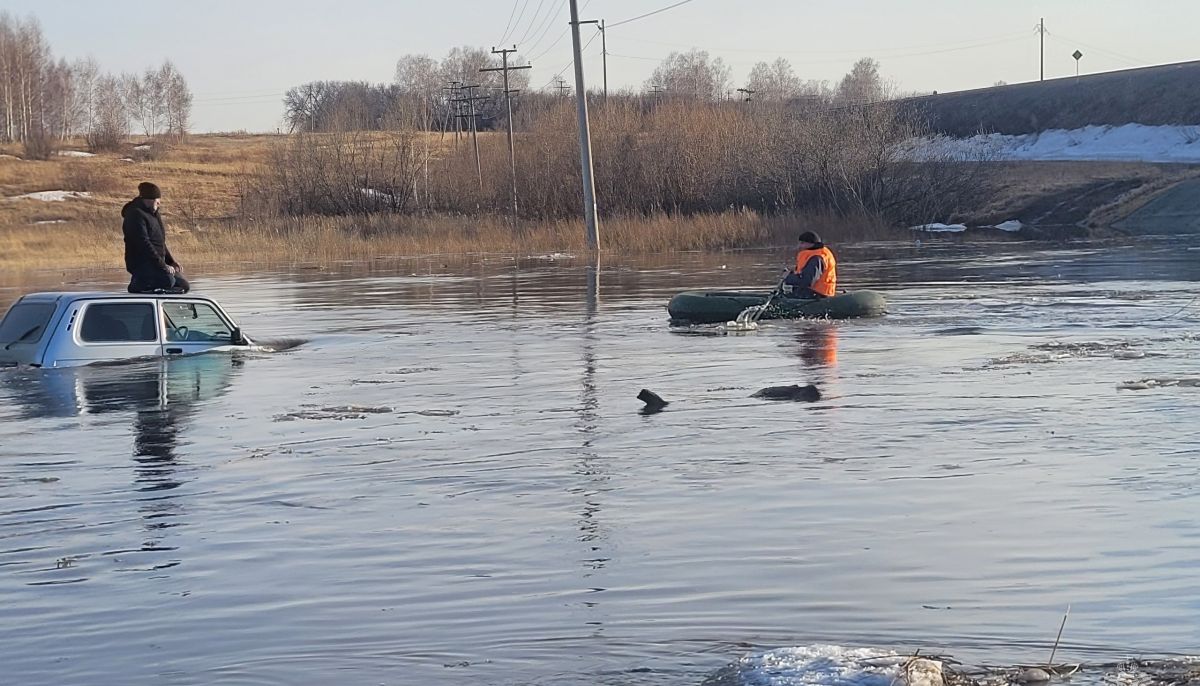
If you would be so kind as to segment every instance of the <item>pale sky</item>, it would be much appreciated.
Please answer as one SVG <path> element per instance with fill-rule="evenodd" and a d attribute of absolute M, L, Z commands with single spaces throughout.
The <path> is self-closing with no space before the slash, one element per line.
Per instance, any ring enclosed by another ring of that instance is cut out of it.
<path fill-rule="evenodd" d="M 1200 59 L 1195 34 L 1200 22 L 1200 0 L 697 0 L 618 27 L 613 24 L 673 4 L 679 0 L 579 0 L 582 19 L 605 19 L 608 25 L 608 88 L 641 87 L 658 62 L 671 52 L 702 48 L 732 66 L 735 85 L 741 85 L 754 62 L 786 57 L 800 78 L 836 81 L 862 56 L 879 60 L 882 74 L 903 91 L 949 91 L 1034 80 L 1038 78 L 1038 19 L 1046 17 L 1046 78 L 1075 74 L 1074 50 L 1082 51 L 1081 73 Z M 280 125 L 284 90 L 310 80 L 391 81 L 398 56 L 423 53 L 439 59 L 455 46 L 498 47 L 515 43 L 532 65 L 532 87 L 544 87 L 559 73 L 572 82 L 571 57 L 567 0 L 391 0 L 208 0 L 204 2 L 131 2 L 124 0 L 0 0 L 0 11 L 38 19 L 56 57 L 94 57 L 106 71 L 140 71 L 169 57 L 187 78 L 194 94 L 194 131 L 271 131 Z M 601 40 L 595 39 L 585 52 L 587 86 L 598 89 L 601 82 Z M 597 32 L 585 25 L 584 43 Z"/>

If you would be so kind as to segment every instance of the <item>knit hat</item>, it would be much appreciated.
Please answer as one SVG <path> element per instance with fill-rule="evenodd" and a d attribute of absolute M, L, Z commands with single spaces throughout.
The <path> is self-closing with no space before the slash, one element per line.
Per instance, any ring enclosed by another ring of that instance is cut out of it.
<path fill-rule="evenodd" d="M 817 233 L 810 231 L 805 231 L 799 235 L 798 242 L 817 244 L 823 242 Z"/>
<path fill-rule="evenodd" d="M 156 184 L 149 182 L 143 182 L 138 185 L 138 197 L 142 199 L 157 199 L 162 197 L 161 191 Z"/>

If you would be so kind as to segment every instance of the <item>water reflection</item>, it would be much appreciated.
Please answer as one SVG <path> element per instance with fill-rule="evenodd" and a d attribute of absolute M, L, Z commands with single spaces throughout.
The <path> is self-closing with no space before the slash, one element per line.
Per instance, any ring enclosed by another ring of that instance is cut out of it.
<path fill-rule="evenodd" d="M 597 318 L 600 294 L 600 265 L 598 256 L 595 262 L 587 267 L 583 333 L 581 339 L 582 354 L 581 399 L 577 425 L 583 436 L 576 472 L 583 479 L 578 491 L 584 500 L 579 519 L 580 541 L 588 548 L 583 563 L 587 571 L 584 576 L 591 576 L 592 572 L 602 569 L 608 561 L 601 544 L 607 535 L 599 518 L 602 513 L 601 496 L 609 479 L 607 471 L 593 444 L 598 432 L 598 392 L 596 380 L 597 364 L 595 351 Z M 586 603 L 592 607 L 596 603 Z M 604 589 L 592 588 L 597 591 Z"/>
<path fill-rule="evenodd" d="M 1 375 L 8 399 L 14 402 L 20 418 L 110 415 L 132 413 L 133 443 L 131 452 L 135 492 L 146 494 L 138 498 L 147 529 L 160 530 L 176 525 L 169 521 L 180 514 L 180 506 L 173 495 L 164 492 L 175 490 L 185 483 L 185 466 L 177 454 L 182 430 L 201 402 L 220 396 L 227 391 L 243 361 L 235 356 L 213 354 L 153 360 L 129 364 L 89 366 L 63 369 L 27 370 L 17 374 Z"/>
<path fill-rule="evenodd" d="M 798 356 L 806 367 L 836 367 L 838 360 L 838 330 L 837 325 L 831 322 L 816 322 L 806 325 L 795 337 L 795 341 L 799 344 L 798 351 Z"/>

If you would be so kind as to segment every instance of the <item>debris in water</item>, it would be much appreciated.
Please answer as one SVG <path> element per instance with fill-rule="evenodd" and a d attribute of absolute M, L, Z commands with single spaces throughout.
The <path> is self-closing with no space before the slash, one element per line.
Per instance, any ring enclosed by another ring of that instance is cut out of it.
<path fill-rule="evenodd" d="M 1015 681 L 1022 684 L 1039 683 L 1048 682 L 1050 679 L 1050 674 L 1045 669 L 1039 668 L 1027 668 L 1022 671 L 1016 676 Z"/>
<path fill-rule="evenodd" d="M 657 394 L 647 389 L 641 389 L 637 396 L 645 405 L 641 411 L 644 414 L 651 414 L 659 412 L 666 407 L 669 403 Z"/>
<path fill-rule="evenodd" d="M 1200 387 L 1200 378 L 1149 378 L 1145 379 L 1132 381 L 1124 381 L 1117 385 L 1117 388 L 1121 390 L 1146 390 L 1156 388 L 1180 386 L 1178 387 Z"/>
<path fill-rule="evenodd" d="M 946 656 L 922 655 L 902 655 L 893 651 L 865 648 L 850 648 L 833 645 L 812 645 L 777 649 L 745 656 L 708 677 L 704 682 L 708 686 L 1005 686 L 1012 684 L 1039 685 L 1074 677 L 1084 684 L 1102 684 L 1110 686 L 1175 686 L 1196 682 L 1200 677 L 1200 661 L 1188 657 L 1172 660 L 1134 660 L 1090 665 L 1064 664 L 997 667 L 966 666 Z"/>
<path fill-rule="evenodd" d="M 803 386 L 793 384 L 788 386 L 775 386 L 763 388 L 751 395 L 751 397 L 770 400 L 805 401 L 816 401 L 821 399 L 821 394 L 818 388 L 812 384 L 807 384 Z"/>
<path fill-rule="evenodd" d="M 325 407 L 313 410 L 300 410 L 274 416 L 274 421 L 293 421 L 298 419 L 317 420 L 332 419 L 336 420 L 355 419 L 365 419 L 368 414 L 381 414 L 394 412 L 391 407 L 376 407 L 368 406 L 348 405 L 344 406 Z"/>
<path fill-rule="evenodd" d="M 456 410 L 432 409 L 414 411 L 412 414 L 434 417 L 448 417 L 460 414 L 460 411 Z"/>

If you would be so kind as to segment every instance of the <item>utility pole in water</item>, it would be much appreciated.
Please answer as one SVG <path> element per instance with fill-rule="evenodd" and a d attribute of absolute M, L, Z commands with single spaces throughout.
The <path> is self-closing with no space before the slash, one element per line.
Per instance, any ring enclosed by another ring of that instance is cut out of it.
<path fill-rule="evenodd" d="M 600 247 L 593 170 L 590 135 L 580 39 L 577 0 L 569 0 L 573 49 L 576 94 L 584 207 L 588 247 L 598 254 Z"/>
<path fill-rule="evenodd" d="M 510 155 L 512 228 L 515 233 L 517 229 L 517 188 L 511 100 L 510 95 L 520 91 L 509 89 L 508 76 L 508 70 L 530 69 L 532 65 L 528 65 L 509 67 L 508 62 L 508 53 L 517 51 L 515 45 L 510 49 L 492 49 L 492 54 L 502 54 L 502 68 L 485 68 L 479 71 L 484 72 L 503 71 L 503 85 L 507 114 L 507 138 Z"/>

